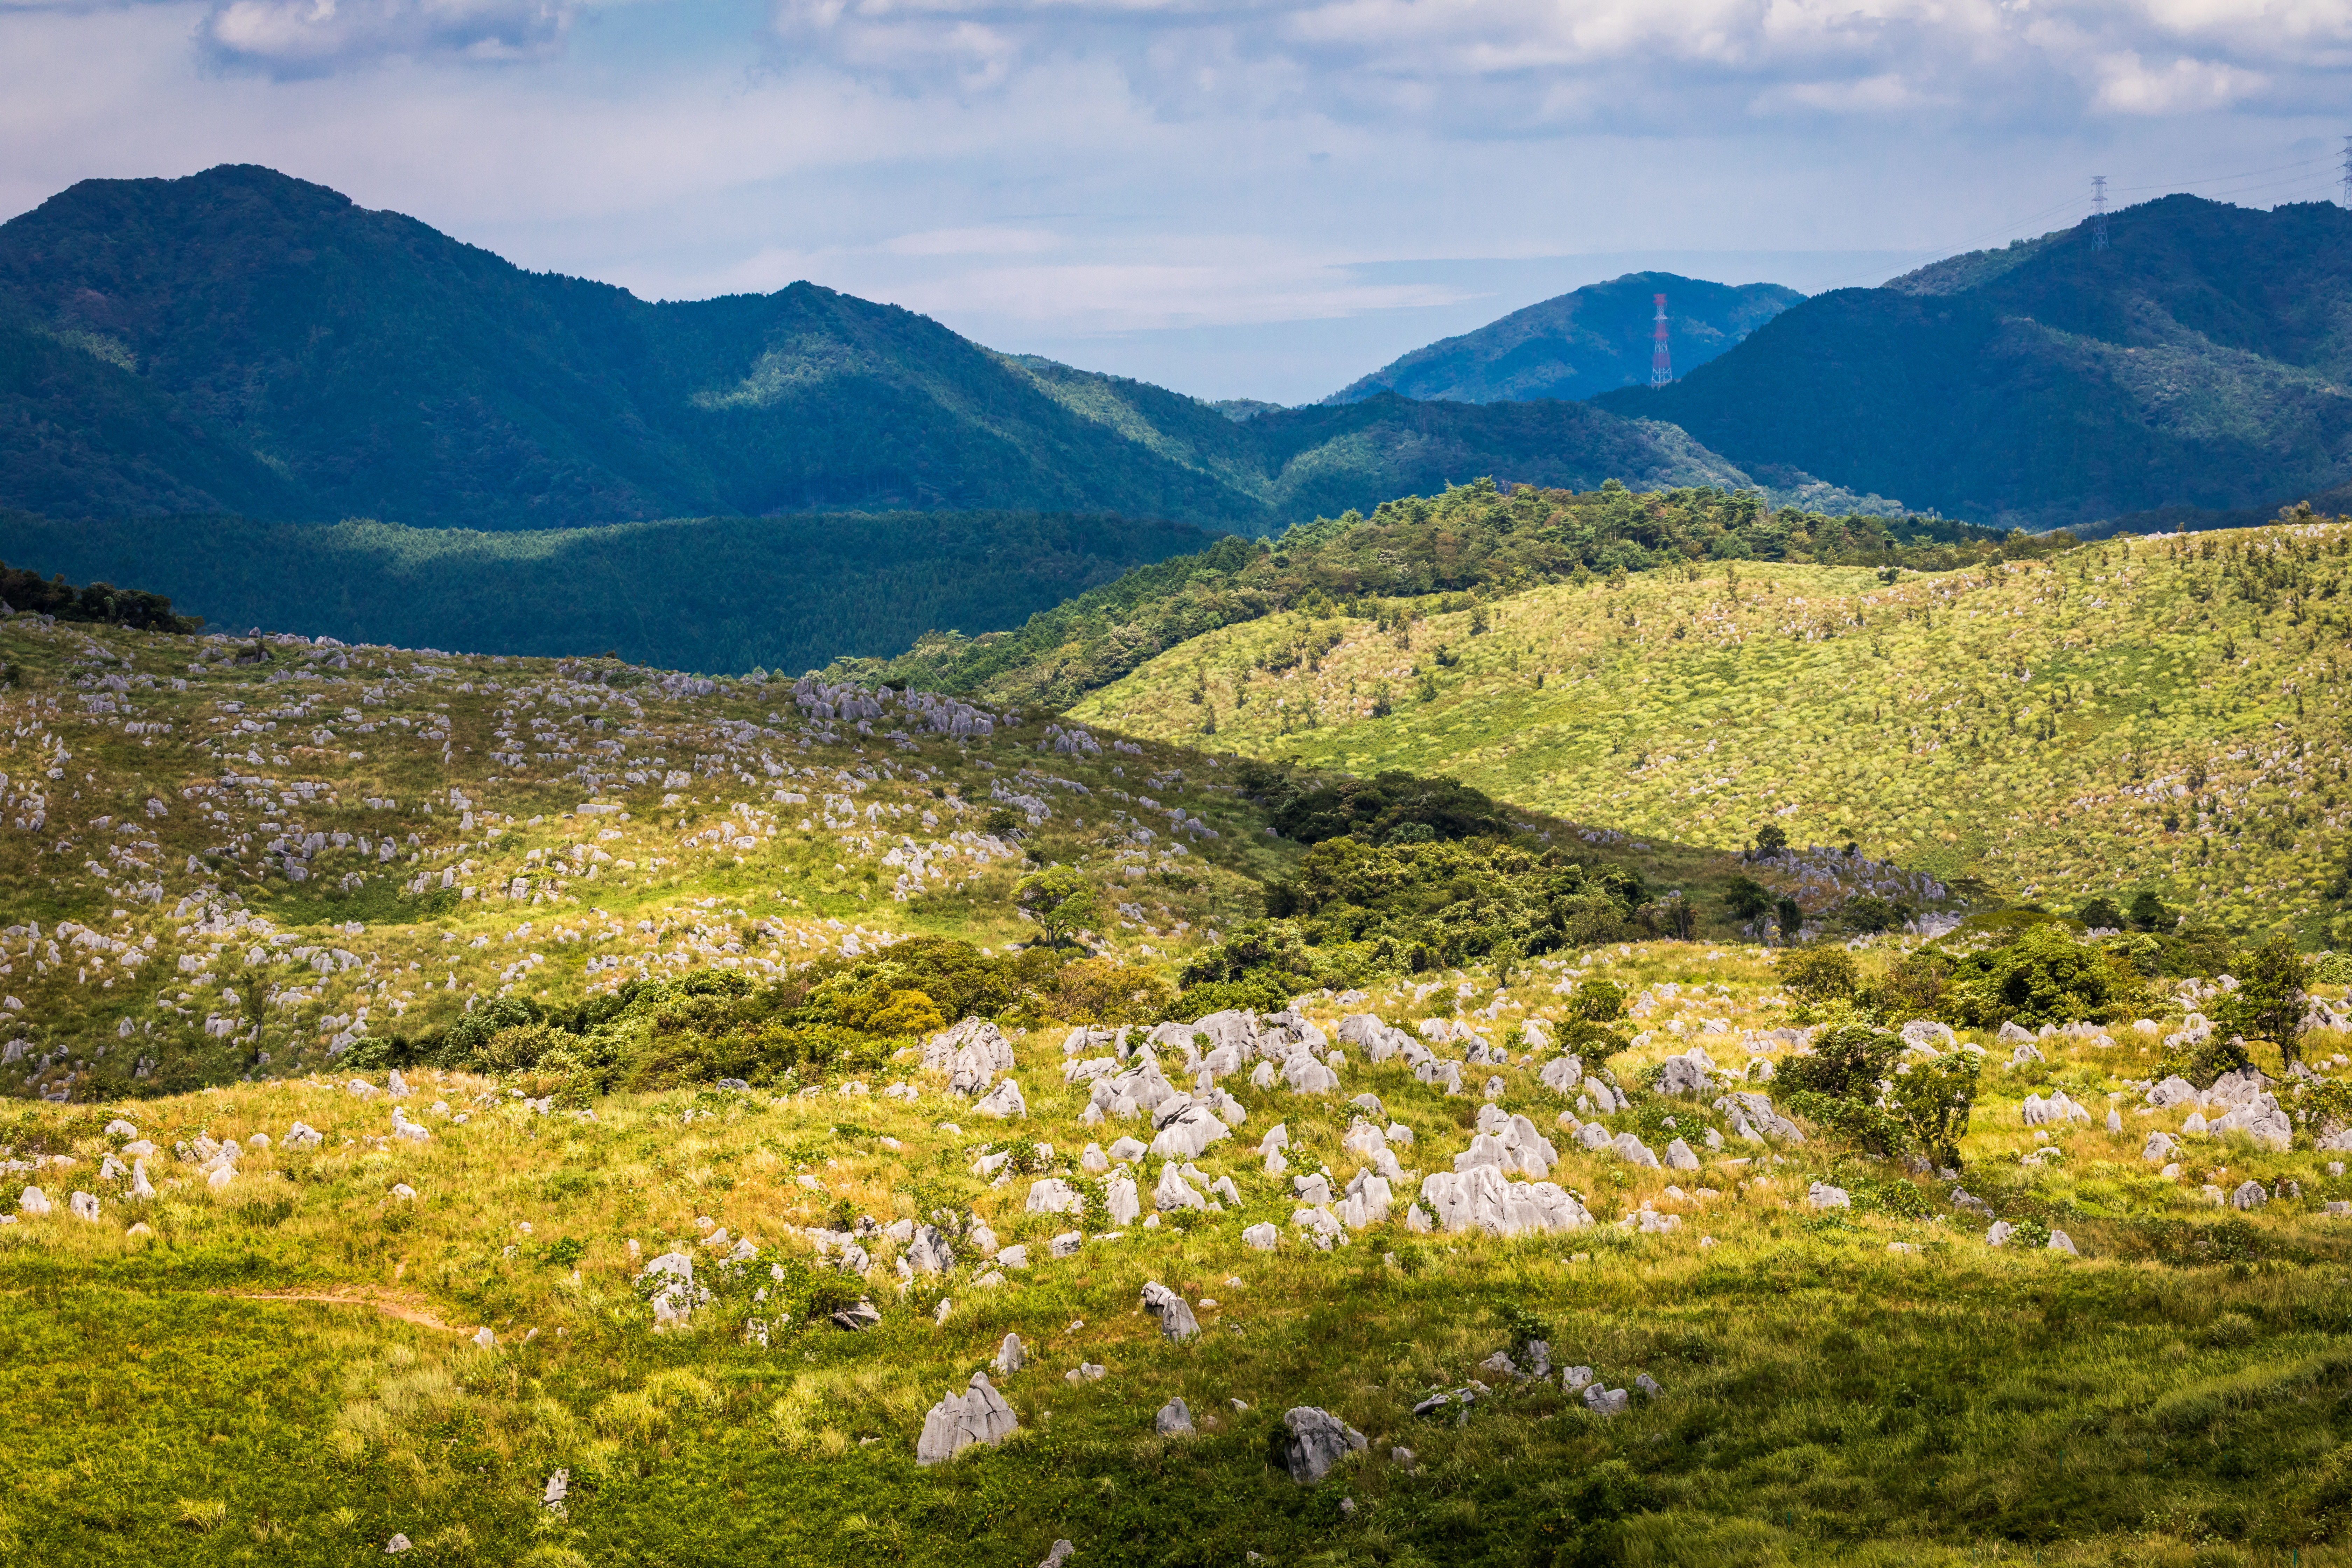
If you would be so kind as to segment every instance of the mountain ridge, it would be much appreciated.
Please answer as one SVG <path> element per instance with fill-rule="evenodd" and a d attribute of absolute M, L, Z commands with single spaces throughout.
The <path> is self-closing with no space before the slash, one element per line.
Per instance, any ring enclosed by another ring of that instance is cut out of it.
<path fill-rule="evenodd" d="M 0 505 L 61 517 L 230 512 L 281 522 L 371 517 L 413 525 L 507 529 L 835 510 L 974 510 L 1108 512 L 1256 532 L 1491 472 L 1551 483 L 1744 483 L 1748 476 L 1675 431 L 1575 405 L 1480 415 L 1393 401 L 1360 412 L 1265 411 L 1246 421 L 1168 389 L 993 352 L 921 315 L 802 281 L 768 294 L 649 303 L 614 285 L 525 269 L 403 215 L 362 208 L 340 193 L 253 165 L 226 165 L 182 179 L 85 181 L 0 226 Z"/>

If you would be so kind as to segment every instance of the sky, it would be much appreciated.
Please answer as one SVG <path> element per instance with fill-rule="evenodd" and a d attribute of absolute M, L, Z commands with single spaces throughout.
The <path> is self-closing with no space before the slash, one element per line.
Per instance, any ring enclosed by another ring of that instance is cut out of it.
<path fill-rule="evenodd" d="M 257 162 L 414 216 L 526 266 L 614 281 L 652 299 L 772 289 L 801 279 L 919 310 L 991 346 L 1156 381 L 1201 396 L 1310 402 L 1412 348 L 1569 289 L 1643 267 L 1806 289 L 1872 284 L 1938 256 L 2066 226 L 2088 211 L 2091 175 L 2107 174 L 2117 207 L 2178 189 L 2256 205 L 2338 197 L 2352 58 L 2351 0 L 0 0 L 0 216 L 14 216 L 81 178 L 186 174 L 221 162 Z"/>

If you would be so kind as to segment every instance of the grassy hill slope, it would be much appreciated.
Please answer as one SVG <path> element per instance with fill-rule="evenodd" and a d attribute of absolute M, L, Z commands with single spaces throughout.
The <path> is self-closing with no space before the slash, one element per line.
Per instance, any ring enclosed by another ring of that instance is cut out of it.
<path fill-rule="evenodd" d="M 1648 571 L 1696 560 L 1799 559 L 1862 562 L 1948 570 L 1961 563 L 2045 554 L 2068 541 L 2034 541 L 1940 520 L 1856 514 L 1836 517 L 1772 505 L 1759 495 L 1703 487 L 1636 494 L 1614 479 L 1583 493 L 1481 480 L 1381 503 L 1367 519 L 1350 512 L 1290 530 L 1270 546 L 1229 539 L 1199 554 L 1160 561 L 1034 616 L 1016 630 L 975 637 L 930 636 L 897 659 L 842 661 L 840 673 L 1021 702 L 1064 706 L 1206 631 L 1295 609 L 1327 614 L 1334 605 L 1441 590 L 1506 593 L 1540 583 Z"/>
<path fill-rule="evenodd" d="M 1223 1136 L 1185 1160 L 1135 1154 L 1151 1118 L 1089 1115 L 1088 1062 L 1118 1048 L 1075 1026 L 1194 1018 L 1170 984 L 1302 865 L 1225 760 L 1024 716 L 828 687 L 701 680 L 617 662 L 447 657 L 284 639 L 252 645 L 21 616 L 0 622 L 0 1162 L 1 1554 L 26 1561 L 408 1561 L 452 1565 L 894 1561 L 1026 1568 L 1064 1538 L 1090 1562 L 1549 1564 L 1687 1560 L 1959 1566 L 1991 1551 L 2061 1563 L 2344 1563 L 2351 1363 L 2340 1303 L 2352 1184 L 2314 1139 L 2352 1105 L 2343 1034 L 2310 1033 L 2285 1147 L 2192 1132 L 2188 1106 L 2142 1104 L 2204 992 L 2111 968 L 2098 1030 L 2046 1036 L 2025 1056 L 1966 1017 L 1960 1037 L 1986 1048 L 1952 1176 L 1929 1180 L 1832 1098 L 1805 1099 L 1798 1025 L 1875 1017 L 1867 996 L 1802 1012 L 1783 956 L 1736 942 L 1611 941 L 1485 966 L 1379 973 L 1296 999 L 1326 1035 L 1331 1085 L 1294 1089 L 1270 1059 L 1222 1077 Z M 1417 1228 L 1421 1177 L 1475 1163 L 1497 1112 L 1551 1139 L 1545 1172 L 1587 1222 L 1517 1237 Z M 966 1011 L 998 1021 L 1023 1113 L 997 1122 L 919 1058 L 924 1037 Z M 1011 1333 L 1026 1364 L 991 1373 L 1019 1430 L 932 1468 L 913 1462 L 929 1410 L 994 1359 Z M 1093 958 L 1048 950 L 1014 910 L 1015 878 L 1044 862 L 1094 888 Z M 1312 1405 L 1366 1439 L 1319 1487 L 1286 1475 L 1285 1415 Z M 1336 1037 L 1358 1010 L 1435 1038 L 1464 1093 Z M 1606 1002 L 1606 981 L 1629 1005 L 1565 1079 L 1534 1026 Z M 1386 1157 L 1393 1201 L 1318 1247 L 1317 1208 Z M 1696 1043 L 1727 1069 L 1696 1094 L 1656 1088 L 1659 1065 Z M 1147 1281 L 1180 1294 L 1202 1331 L 1172 1340 L 1139 1306 Z M 1661 880 L 1727 860 L 1661 844 L 1630 868 Z M 1612 1418 L 1561 1381 L 1570 1366 L 1636 1392 Z M 2081 593 L 2115 601 L 2149 562 L 2114 552 Z M 1748 1142 L 1730 1088 L 1797 1116 Z M 662 1256 L 691 1267 L 684 1313 L 656 1314 Z M 1963 964 L 2016 929 L 1994 918 L 1937 950 Z M 1874 987 L 1919 959 L 1900 941 L 1857 955 Z M 1585 1146 L 1586 1124 L 1679 1163 L 1650 1167 Z M 2120 1122 L 2023 1121 L 2058 1091 Z M 2165 1166 L 2140 1156 L 2158 1130 L 2184 1144 Z M 865 1298 L 877 1321 L 852 1332 L 831 1317 Z M 1528 842 L 1570 825 L 1513 812 Z M 1179 1396 L 1193 1431 L 1153 1429 Z M 1281 1125 L 1287 1169 L 1254 1147 Z M 1655 608 L 1654 574 L 1617 591 Z M 2217 1212 L 2252 1182 L 2259 1209 Z"/>
<path fill-rule="evenodd" d="M 938 627 L 996 630 L 1081 593 L 1140 563 L 1205 546 L 1209 536 L 1186 525 L 1067 514 L 940 512 L 680 520 L 585 529 L 486 531 L 352 521 L 321 527 L 215 517 L 65 521 L 0 512 L 0 560 L 74 579 L 150 584 L 218 630 L 258 626 L 352 641 L 542 657 L 617 652 L 635 663 L 735 673 L 763 668 L 794 674 L 846 654 L 883 655 Z"/>
<path fill-rule="evenodd" d="M 1633 576 L 1622 585 L 1559 584 L 1475 605 L 1462 597 L 1383 606 L 1377 619 L 1292 612 L 1177 646 L 1071 710 L 1073 717 L 1129 732 L 1363 772 L 1387 767 L 1450 773 L 1511 802 L 1702 845 L 1734 847 L 1775 823 L 1795 842 L 1847 842 L 2069 908 L 2091 892 L 2153 885 L 2173 901 L 2243 927 L 2282 918 L 2315 934 L 2343 908 L 2347 750 L 2342 685 L 2352 613 L 2352 526 L 2338 521 L 2226 536 L 2104 544 L 2033 561 L 1885 582 L 1869 570 L 1743 563 Z"/>
<path fill-rule="evenodd" d="M 2352 349 L 2338 303 L 2352 275 L 2352 214 L 2326 202 L 2259 212 L 2177 195 L 2112 215 L 2109 248 L 2095 250 L 2087 225 L 2011 250 L 1948 262 L 1884 288 L 1825 293 L 1780 314 L 1731 351 L 1661 392 L 1640 387 L 1601 395 L 1600 404 L 1627 416 L 1670 420 L 1742 466 L 1788 463 L 1833 482 L 1990 522 L 2051 529 L 2168 506 L 2221 510 L 2275 507 L 2344 483 L 2352 474 L 2352 404 L 2343 390 Z"/>
<path fill-rule="evenodd" d="M 1619 386 L 1647 385 L 1652 372 L 1654 294 L 1668 295 L 1670 354 L 1676 372 L 1683 374 L 1731 348 L 1765 321 L 1805 298 L 1795 289 L 1770 284 L 1726 285 L 1659 272 L 1638 272 L 1575 289 L 1508 314 L 1484 327 L 1416 349 L 1329 396 L 1328 403 L 1352 403 L 1386 390 L 1409 398 L 1474 403 L 1538 399 L 1580 400 Z"/>

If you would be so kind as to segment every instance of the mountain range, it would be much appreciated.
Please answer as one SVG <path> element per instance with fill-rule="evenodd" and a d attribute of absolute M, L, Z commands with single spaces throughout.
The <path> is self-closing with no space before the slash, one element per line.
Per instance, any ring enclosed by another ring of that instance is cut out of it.
<path fill-rule="evenodd" d="M 1668 387 L 1603 392 L 1596 404 L 1624 416 L 1669 421 L 1752 473 L 1782 465 L 1977 521 L 2036 529 L 2083 527 L 2164 508 L 2158 527 L 2242 520 L 2352 480 L 2352 321 L 2342 306 L 2352 274 L 2352 213 L 2322 202 L 2259 211 L 2176 195 L 2110 215 L 2104 248 L 2088 224 L 1937 263 L 1879 288 L 1833 290 L 1780 313 L 1738 345 Z"/>
<path fill-rule="evenodd" d="M 1578 400 L 1622 386 L 1647 386 L 1652 372 L 1654 295 L 1666 295 L 1670 358 L 1676 372 L 1685 372 L 1730 350 L 1761 324 L 1805 299 L 1795 289 L 1767 283 L 1730 286 L 1658 272 L 1638 272 L 1581 288 L 1512 312 L 1485 327 L 1411 352 L 1324 400 L 1349 404 L 1385 391 L 1413 398 L 1486 404 L 1507 400 Z"/>
<path fill-rule="evenodd" d="M 525 270 L 398 214 L 365 210 L 331 190 L 254 166 L 222 166 L 188 178 L 85 181 L 0 227 L 0 505 L 59 517 L 229 512 L 271 521 L 374 520 L 490 530 L 845 510 L 1108 511 L 1255 532 L 1486 474 L 1585 489 L 1614 476 L 1640 488 L 1755 481 L 1671 427 L 1575 404 L 1540 402 L 1484 407 L 1380 395 L 1342 406 L 1264 411 L 1246 418 L 1150 384 L 995 353 L 915 313 L 801 282 L 772 294 L 652 303 L 610 285 Z"/>

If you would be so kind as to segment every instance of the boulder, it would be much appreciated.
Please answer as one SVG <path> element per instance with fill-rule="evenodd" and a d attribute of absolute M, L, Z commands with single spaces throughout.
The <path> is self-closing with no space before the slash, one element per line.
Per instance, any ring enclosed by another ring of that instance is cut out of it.
<path fill-rule="evenodd" d="M 1048 1241 L 1049 1253 L 1053 1258 L 1059 1258 L 1075 1256 L 1083 1247 L 1085 1238 L 1082 1232 L 1073 1231 L 1056 1235 Z"/>
<path fill-rule="evenodd" d="M 1584 1079 L 1584 1068 L 1580 1057 L 1567 1055 L 1545 1063 L 1537 1074 L 1539 1083 L 1564 1096 L 1574 1095 Z"/>
<path fill-rule="evenodd" d="M 1710 1092 L 1714 1085 L 1714 1064 L 1703 1050 L 1695 1047 L 1683 1055 L 1669 1057 L 1659 1064 L 1654 1081 L 1658 1092 L 1680 1096 L 1696 1096 Z"/>
<path fill-rule="evenodd" d="M 1164 1436 L 1185 1436 L 1192 1435 L 1195 1430 L 1187 1405 L 1180 1395 L 1172 1398 L 1157 1412 L 1154 1421 L 1155 1433 Z"/>
<path fill-rule="evenodd" d="M 1084 1194 L 1060 1178 L 1047 1177 L 1033 1183 L 1026 1199 L 1025 1212 L 1034 1214 L 1083 1213 L 1087 1203 Z"/>
<path fill-rule="evenodd" d="M 997 1119 L 1026 1119 L 1025 1102 L 1017 1083 L 1007 1077 L 973 1106 L 975 1113 Z"/>
<path fill-rule="evenodd" d="M 1015 1333 L 1008 1332 L 1001 1343 L 992 1363 L 998 1375 L 1009 1376 L 1019 1372 L 1025 1364 L 1027 1358 L 1026 1348 Z"/>
<path fill-rule="evenodd" d="M 69 1212 L 76 1217 L 88 1222 L 97 1222 L 100 1216 L 100 1200 L 93 1194 L 81 1191 L 76 1191 L 70 1196 L 68 1202 Z"/>
<path fill-rule="evenodd" d="M 1767 1095 L 1751 1091 L 1737 1091 L 1715 1100 L 1712 1108 L 1731 1117 L 1734 1134 L 1752 1142 L 1762 1142 L 1767 1135 L 1794 1143 L 1805 1142 L 1803 1131 L 1792 1121 L 1779 1113 Z"/>
<path fill-rule="evenodd" d="M 1089 1142 L 1082 1152 L 1079 1161 L 1080 1168 L 1091 1173 L 1098 1173 L 1108 1171 L 1110 1162 L 1098 1143 Z"/>
<path fill-rule="evenodd" d="M 1328 1251 L 1346 1239 L 1345 1228 L 1329 1208 L 1318 1205 L 1296 1208 L 1290 1220 L 1294 1226 L 1304 1233 L 1307 1240 L 1320 1250 Z"/>
<path fill-rule="evenodd" d="M 835 1326 L 847 1331 L 857 1331 L 877 1326 L 881 1321 L 880 1314 L 869 1300 L 862 1299 L 853 1306 L 838 1310 L 830 1314 L 830 1320 Z"/>
<path fill-rule="evenodd" d="M 1631 1131 L 1618 1133 L 1612 1141 L 1612 1147 L 1617 1157 L 1637 1167 L 1650 1169 L 1661 1168 L 1657 1156 Z"/>
<path fill-rule="evenodd" d="M 2070 1256 L 2080 1256 L 2074 1245 L 2063 1231 L 2053 1229 L 2046 1249 Z"/>
<path fill-rule="evenodd" d="M 1700 1163 L 1695 1152 L 1685 1141 L 1678 1137 L 1668 1144 L 1664 1163 L 1667 1168 L 1681 1171 L 1695 1171 L 1700 1169 Z"/>
<path fill-rule="evenodd" d="M 1155 1281 L 1145 1283 L 1141 1294 L 1141 1304 L 1144 1310 L 1157 1319 L 1162 1332 L 1170 1341 L 1180 1343 L 1198 1336 L 1199 1326 L 1190 1305 L 1177 1293 Z"/>
<path fill-rule="evenodd" d="M 1815 1180 L 1808 1188 L 1808 1205 L 1817 1210 L 1853 1207 L 1847 1190 Z"/>
<path fill-rule="evenodd" d="M 2141 1158 L 2147 1163 L 2161 1164 L 2177 1157 L 2181 1146 L 2179 1140 L 2170 1134 L 2160 1131 L 2152 1131 L 2143 1149 Z"/>
<path fill-rule="evenodd" d="M 1206 1208 L 1206 1198 L 1187 1184 L 1179 1166 L 1172 1161 L 1163 1165 L 1154 1191 L 1154 1208 L 1162 1213 L 1186 1208 L 1202 1211 Z"/>
<path fill-rule="evenodd" d="M 1986 1239 L 1989 1246 L 2002 1247 L 2016 1232 L 2016 1226 L 2010 1222 L 1996 1219 L 1989 1229 Z"/>
<path fill-rule="evenodd" d="M 1026 1268 L 1029 1264 L 1028 1247 L 1024 1243 L 1001 1248 L 992 1260 L 1000 1268 L 1018 1270 Z"/>
<path fill-rule="evenodd" d="M 1907 1047 L 1934 1050 L 1951 1050 L 1957 1044 L 1956 1036 L 1948 1026 L 1932 1020 L 1917 1019 L 1906 1023 L 1899 1033 L 1902 1042 Z"/>
<path fill-rule="evenodd" d="M 1111 1162 L 1132 1164 L 1140 1162 L 1149 1152 L 1148 1145 L 1131 1137 L 1123 1136 L 1114 1142 L 1108 1152 Z"/>
<path fill-rule="evenodd" d="M 1278 1228 L 1270 1223 L 1261 1222 L 1245 1227 L 1242 1233 L 1242 1241 L 1254 1250 L 1274 1251 L 1278 1244 Z"/>
<path fill-rule="evenodd" d="M 1651 1375 L 1645 1372 L 1638 1374 L 1633 1386 L 1648 1399 L 1654 1400 L 1662 1396 L 1664 1389 Z"/>
<path fill-rule="evenodd" d="M 1000 1445 L 1017 1429 L 1017 1421 L 1009 1406 L 990 1384 L 985 1373 L 974 1373 L 964 1394 L 950 1392 L 929 1411 L 917 1446 L 917 1464 L 927 1467 L 946 1462 L 973 1445 Z"/>
<path fill-rule="evenodd" d="M 916 1273 L 947 1273 L 955 1267 L 955 1255 L 948 1237 L 935 1226 L 927 1224 L 916 1228 L 905 1256 L 909 1266 Z"/>
<path fill-rule="evenodd" d="M 1149 1152 L 1166 1160 L 1196 1160 L 1211 1143 L 1230 1136 L 1230 1128 L 1207 1108 L 1186 1096 L 1177 1096 L 1163 1103 L 1154 1113 L 1156 1131 Z"/>
<path fill-rule="evenodd" d="M 1436 1173 L 1423 1179 L 1418 1196 L 1430 1212 L 1432 1226 L 1452 1233 L 1477 1231 L 1501 1236 L 1564 1231 L 1591 1226 L 1592 1218 L 1577 1198 L 1551 1182 L 1508 1183 L 1497 1166 L 1477 1165 L 1458 1173 Z"/>
<path fill-rule="evenodd" d="M 1360 1433 L 1319 1407 L 1303 1406 L 1291 1408 L 1283 1418 L 1287 1436 L 1284 1445 L 1286 1466 L 1294 1482 L 1306 1486 L 1318 1482 L 1340 1461 L 1367 1447 L 1367 1440 Z"/>
<path fill-rule="evenodd" d="M 2037 1037 L 2023 1028 L 2012 1020 L 2002 1024 L 1997 1034 L 1997 1042 L 2004 1046 L 2031 1045 Z M 2036 1059 L 2040 1057 L 2037 1051 Z"/>
<path fill-rule="evenodd" d="M 1631 1393 L 1626 1389 L 1609 1390 L 1597 1381 L 1583 1388 L 1582 1398 L 1588 1409 L 1603 1417 L 1612 1417 L 1625 1413 L 1630 1407 Z"/>
<path fill-rule="evenodd" d="M 119 1140 L 136 1140 L 139 1135 L 136 1126 L 123 1118 L 110 1120 L 102 1131 L 107 1138 Z"/>
<path fill-rule="evenodd" d="M 1133 1224 L 1141 1213 L 1137 1184 L 1131 1176 L 1123 1172 L 1109 1178 L 1105 1184 L 1105 1204 L 1107 1216 L 1113 1225 L 1122 1227 Z"/>
<path fill-rule="evenodd" d="M 2263 1207 L 2270 1201 L 2271 1194 L 2258 1182 L 2250 1180 L 2241 1184 L 2230 1195 L 2231 1207 L 2242 1211 L 2250 1211 Z"/>
<path fill-rule="evenodd" d="M 1413 1043 L 1409 1036 L 1370 1014 L 1359 1014 L 1344 1016 L 1337 1026 L 1337 1037 L 1344 1043 L 1362 1048 L 1370 1063 L 1380 1064 L 1400 1054 Z"/>
<path fill-rule="evenodd" d="M 2281 1153 L 2291 1146 L 2294 1134 L 2293 1122 L 2273 1096 L 2265 1091 L 2254 1094 L 2221 1117 L 2209 1123 L 2208 1131 L 2216 1135 L 2237 1132 L 2249 1137 L 2258 1146 Z"/>
<path fill-rule="evenodd" d="M 27 1216 L 44 1216 L 53 1212 L 54 1205 L 40 1187 L 28 1185 L 22 1190 L 18 1203 L 19 1213 Z"/>

